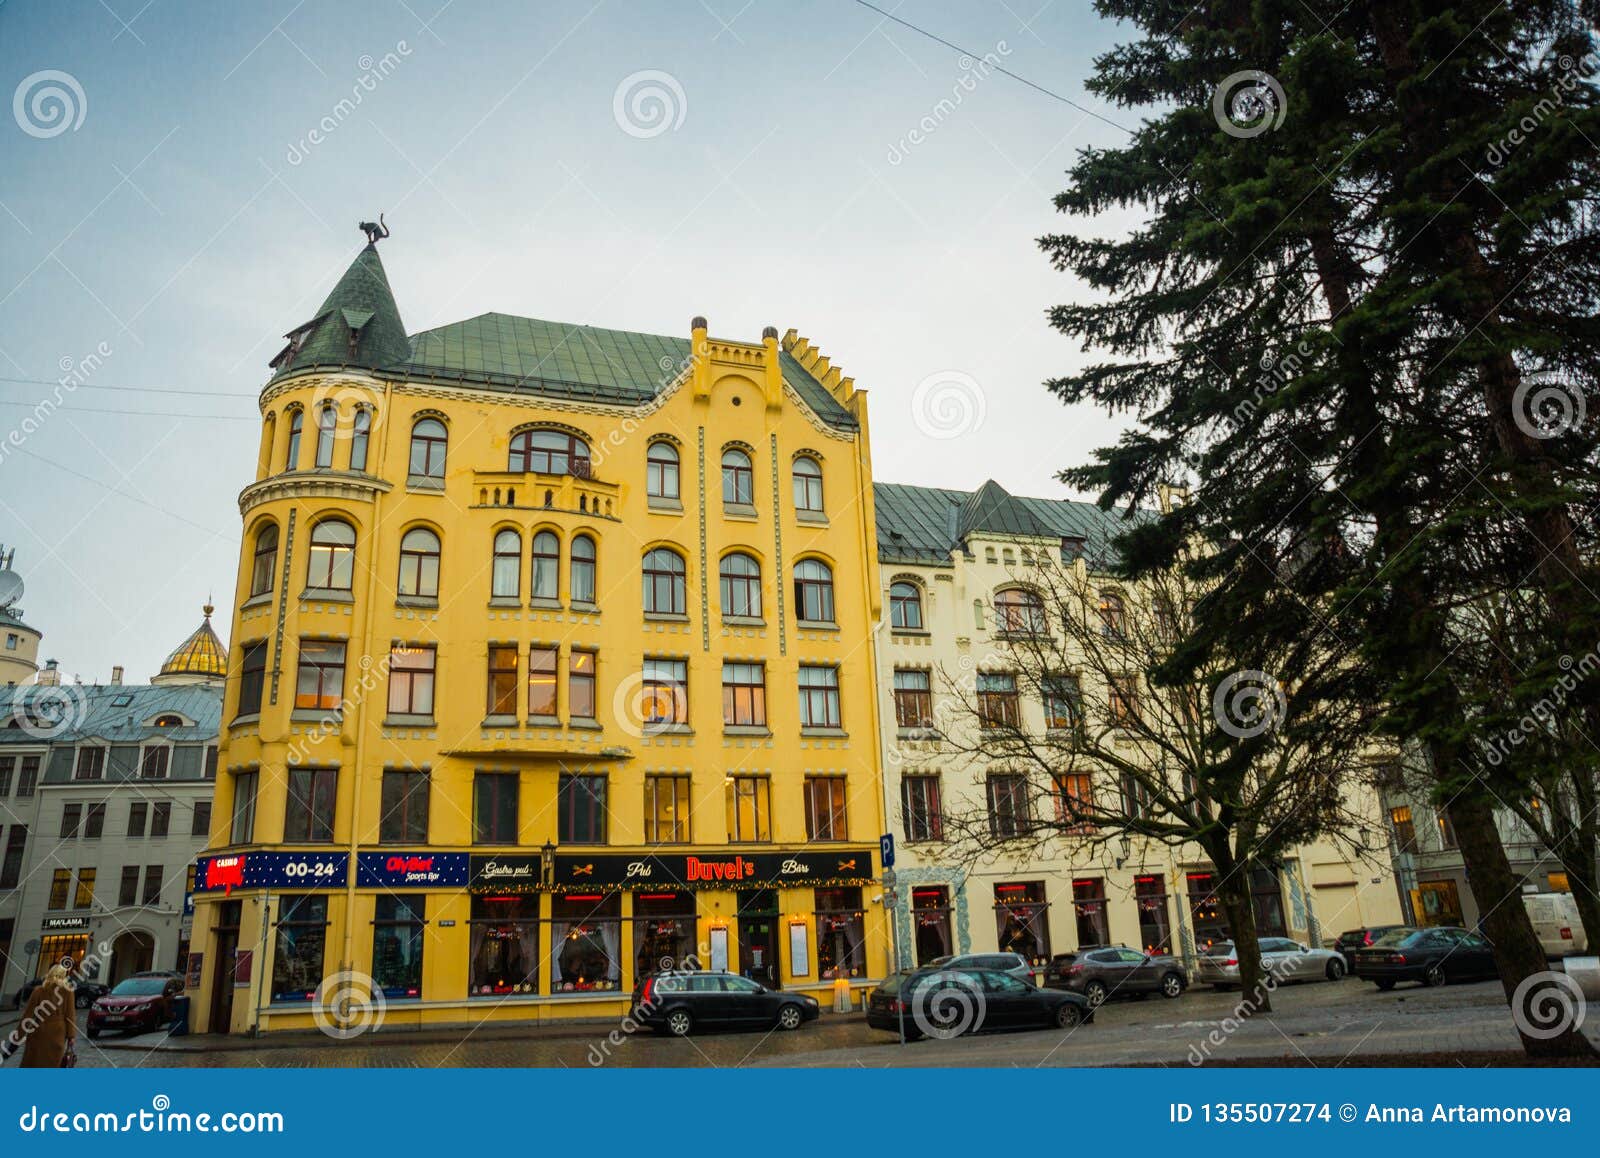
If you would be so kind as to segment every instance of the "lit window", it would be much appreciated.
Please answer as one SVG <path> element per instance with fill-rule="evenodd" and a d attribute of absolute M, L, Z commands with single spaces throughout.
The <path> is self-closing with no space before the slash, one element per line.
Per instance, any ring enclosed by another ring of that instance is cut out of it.
<path fill-rule="evenodd" d="M 314 710 L 334 710 L 341 704 L 346 649 L 344 642 L 304 639 L 300 643 L 299 666 L 295 702 L 295 709 Z"/>
<path fill-rule="evenodd" d="M 397 715 L 431 716 L 433 711 L 436 669 L 436 650 L 430 646 L 403 646 L 394 647 L 391 651 L 390 659 L 388 712 Z"/>

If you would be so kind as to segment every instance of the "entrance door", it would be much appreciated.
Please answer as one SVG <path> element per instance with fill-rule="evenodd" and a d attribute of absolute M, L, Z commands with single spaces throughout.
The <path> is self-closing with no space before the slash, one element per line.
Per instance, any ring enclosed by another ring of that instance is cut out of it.
<path fill-rule="evenodd" d="M 153 969 L 154 941 L 150 934 L 140 931 L 128 931 L 119 935 L 113 943 L 110 983 L 113 986 L 135 973 Z"/>
<path fill-rule="evenodd" d="M 738 893 L 738 925 L 740 973 L 772 989 L 781 988 L 781 973 L 778 956 L 778 909 L 776 892 L 772 890 L 749 890 Z"/>
<path fill-rule="evenodd" d="M 211 965 L 212 985 L 208 1026 L 211 1033 L 230 1033 L 234 990 L 234 972 L 242 905 L 240 901 L 225 901 L 220 904 L 213 933 Z"/>

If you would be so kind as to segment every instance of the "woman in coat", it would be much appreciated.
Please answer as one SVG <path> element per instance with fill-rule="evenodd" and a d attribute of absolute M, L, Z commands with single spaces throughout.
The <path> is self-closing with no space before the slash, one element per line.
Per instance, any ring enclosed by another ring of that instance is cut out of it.
<path fill-rule="evenodd" d="M 75 994 L 70 984 L 68 971 L 59 964 L 51 968 L 29 997 L 19 1028 L 26 1035 L 22 1067 L 59 1068 L 76 1037 Z"/>

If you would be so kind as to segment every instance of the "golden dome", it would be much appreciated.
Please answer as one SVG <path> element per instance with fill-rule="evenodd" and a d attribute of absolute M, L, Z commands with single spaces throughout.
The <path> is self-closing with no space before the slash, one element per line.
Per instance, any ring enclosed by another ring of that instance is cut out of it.
<path fill-rule="evenodd" d="M 170 654 L 152 683 L 176 682 L 196 682 L 213 679 L 225 679 L 227 672 L 227 652 L 209 621 L 215 607 L 208 603 L 203 607 L 204 621 L 186 640 Z"/>

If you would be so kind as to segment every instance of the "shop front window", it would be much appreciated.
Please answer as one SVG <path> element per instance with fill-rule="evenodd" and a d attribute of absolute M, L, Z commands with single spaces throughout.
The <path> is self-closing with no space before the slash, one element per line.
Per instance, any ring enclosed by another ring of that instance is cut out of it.
<path fill-rule="evenodd" d="M 423 933 L 425 925 L 425 896 L 413 894 L 381 896 L 377 898 L 373 931 L 373 976 L 375 988 L 387 998 L 420 998 L 423 955 Z"/>
<path fill-rule="evenodd" d="M 922 966 L 937 957 L 950 955 L 954 952 L 951 934 L 950 905 L 948 886 L 915 887 L 912 891 L 912 917 L 914 928 L 913 933 L 917 965 Z"/>
<path fill-rule="evenodd" d="M 866 955 L 864 937 L 864 914 L 861 887 L 841 887 L 815 890 L 815 912 L 817 931 L 817 952 L 819 975 L 823 980 L 864 976 L 866 971 Z"/>
<path fill-rule="evenodd" d="M 327 922 L 327 898 L 319 895 L 291 895 L 283 897 L 278 914 L 276 944 L 273 963 L 271 1001 L 275 1002 L 311 1000 L 322 981 Z"/>
<path fill-rule="evenodd" d="M 1216 882 L 1215 874 L 1207 872 L 1199 873 L 1190 872 L 1186 879 L 1196 951 L 1205 952 L 1215 942 L 1228 939 L 1229 935 L 1227 921 L 1219 899 L 1215 894 Z"/>
<path fill-rule="evenodd" d="M 1145 952 L 1152 954 L 1168 954 L 1172 952 L 1170 916 L 1164 878 L 1154 875 L 1140 875 L 1135 878 L 1135 897 L 1139 920 L 1141 941 Z"/>
<path fill-rule="evenodd" d="M 620 897 L 614 894 L 571 894 L 553 897 L 551 948 L 552 993 L 608 991 L 620 989 L 622 980 L 620 938 L 621 926 Z"/>
<path fill-rule="evenodd" d="M 532 995 L 538 993 L 539 946 L 538 897 L 530 895 L 473 896 L 470 925 L 470 996 Z"/>
<path fill-rule="evenodd" d="M 1074 905 L 1079 947 L 1109 944 L 1107 922 L 1105 888 L 1103 878 L 1081 878 L 1073 881 Z"/>
<path fill-rule="evenodd" d="M 1044 964 L 1050 957 L 1050 944 L 1048 914 L 1049 904 L 1046 899 L 1044 881 L 1002 883 L 994 885 L 995 907 L 999 949 L 1004 952 L 1017 952 L 1033 964 Z"/>
<path fill-rule="evenodd" d="M 62 964 L 75 973 L 89 949 L 89 936 L 85 934 L 61 935 L 46 935 L 39 939 L 39 948 L 35 968 L 36 975 L 40 975 L 56 964 Z"/>
<path fill-rule="evenodd" d="M 650 973 L 698 967 L 696 956 L 696 906 L 692 894 L 679 892 L 635 893 L 633 906 L 634 917 L 635 977 L 641 978 Z"/>
<path fill-rule="evenodd" d="M 1276 870 L 1265 868 L 1251 869 L 1251 895 L 1258 935 L 1287 937 L 1287 928 L 1280 881 Z"/>

